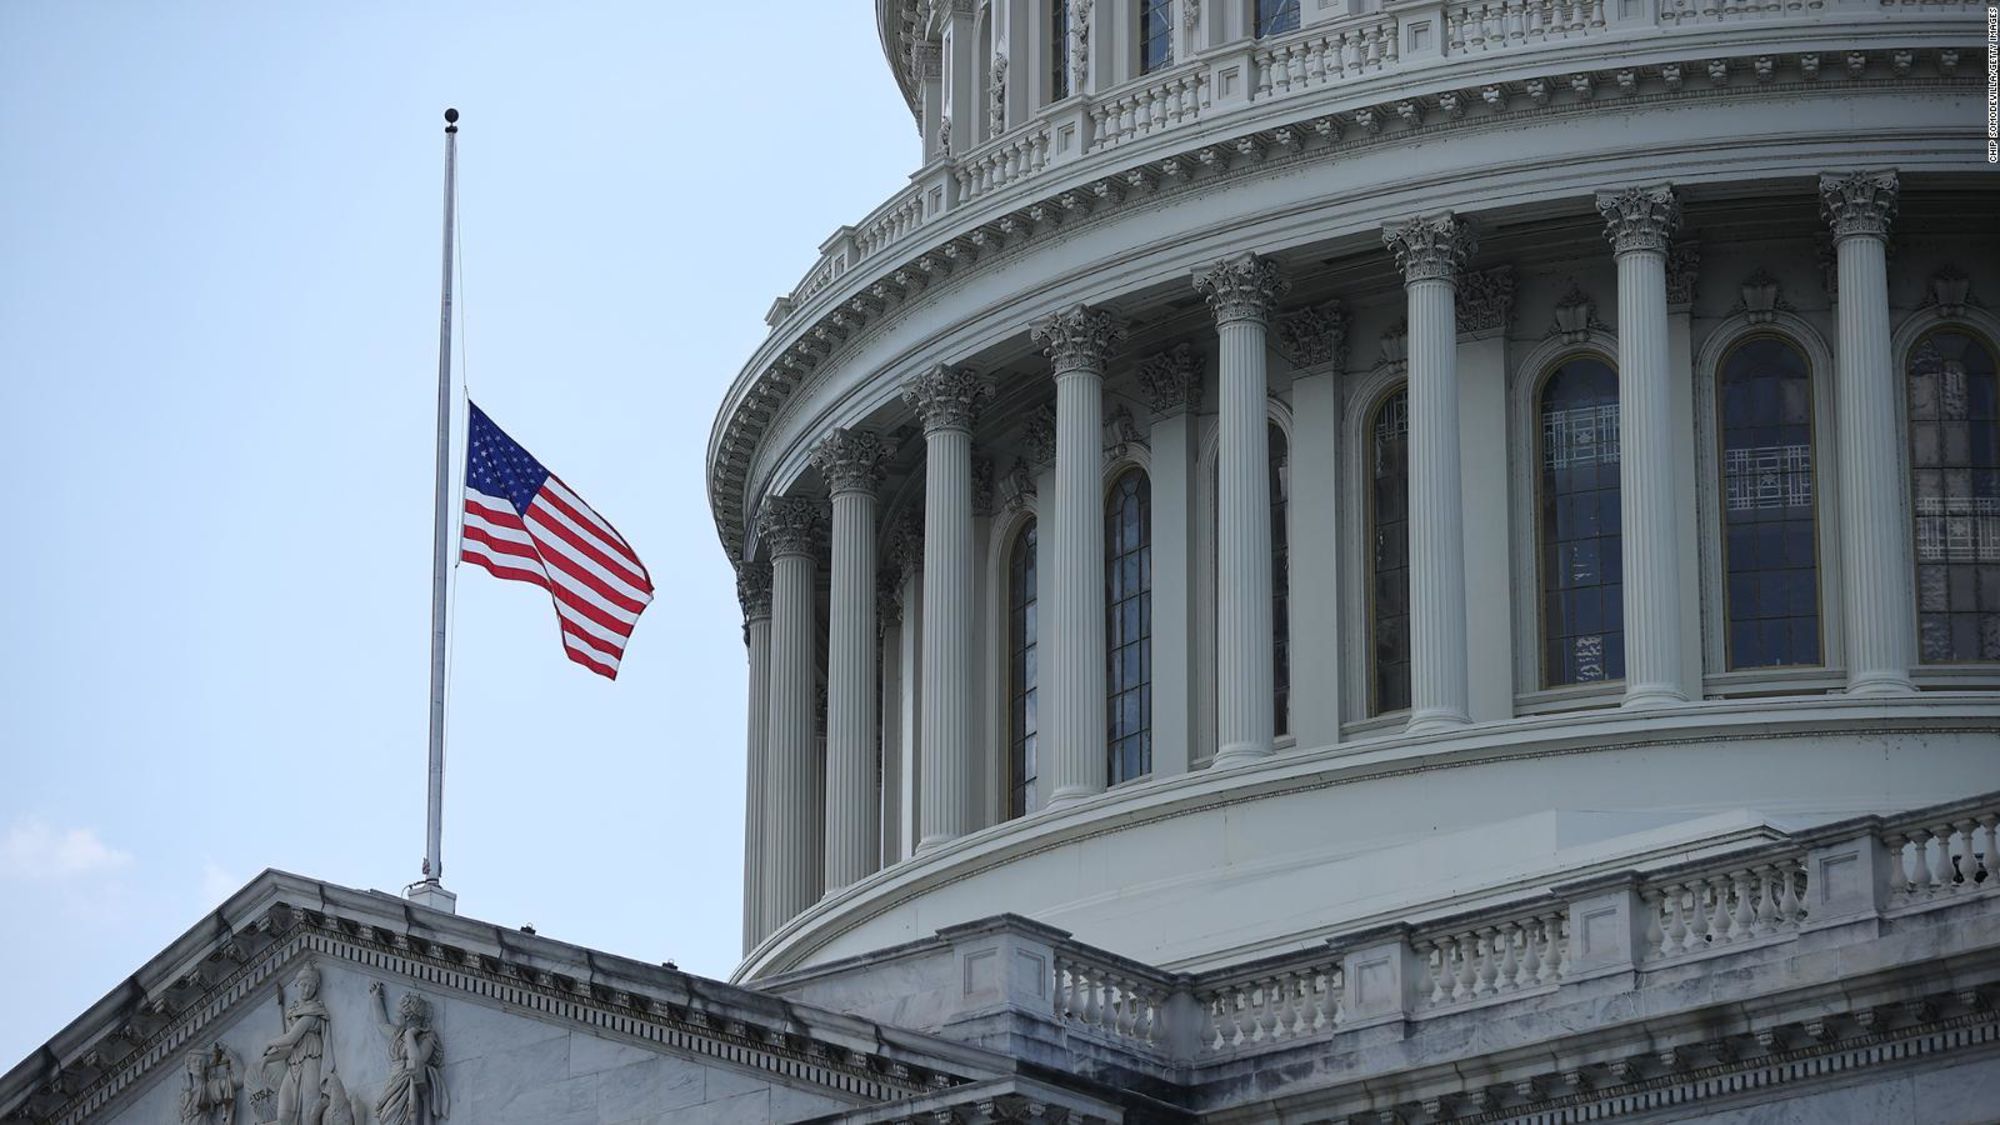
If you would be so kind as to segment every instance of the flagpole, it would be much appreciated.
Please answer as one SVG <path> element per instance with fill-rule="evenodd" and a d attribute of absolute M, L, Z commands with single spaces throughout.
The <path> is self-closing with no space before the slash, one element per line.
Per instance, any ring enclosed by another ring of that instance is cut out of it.
<path fill-rule="evenodd" d="M 448 569 L 450 455 L 453 250 L 455 214 L 455 166 L 458 111 L 449 107 L 445 112 L 445 176 L 434 511 L 426 851 L 421 880 L 405 889 L 406 896 L 423 905 L 455 913 L 456 896 L 442 887 L 441 832 L 444 754 Z"/>

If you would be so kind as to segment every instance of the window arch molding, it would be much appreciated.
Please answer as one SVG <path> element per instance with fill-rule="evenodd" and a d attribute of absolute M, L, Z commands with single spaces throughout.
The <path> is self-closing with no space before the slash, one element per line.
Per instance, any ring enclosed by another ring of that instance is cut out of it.
<path fill-rule="evenodd" d="M 1601 705 L 1622 698 L 1624 679 L 1548 688 L 1542 687 L 1541 650 L 1541 571 L 1539 560 L 1538 481 L 1538 401 L 1546 381 L 1561 364 L 1572 358 L 1595 358 L 1619 373 L 1617 336 L 1603 329 L 1592 329 L 1585 335 L 1547 338 L 1526 353 L 1512 371 L 1508 393 L 1509 520 L 1512 551 L 1512 588 L 1533 591 L 1530 596 L 1517 596 L 1512 607 L 1515 699 L 1517 715 Z"/>
<path fill-rule="evenodd" d="M 1011 731 L 1010 726 L 1011 686 L 1009 681 L 1010 651 L 1010 567 L 1017 538 L 1031 525 L 1040 526 L 1040 496 L 1036 494 L 1025 497 L 1023 503 L 999 506 L 988 528 L 985 564 L 985 682 L 984 688 L 986 740 L 987 806 L 983 823 L 998 824 L 1009 821 Z M 1048 796 L 1045 778 L 1037 778 L 1044 809 Z"/>
<path fill-rule="evenodd" d="M 1368 544 L 1370 476 L 1366 459 L 1371 425 L 1379 408 L 1408 384 L 1406 363 L 1384 364 L 1358 382 L 1346 396 L 1341 421 L 1340 445 L 1341 549 L 1341 658 L 1341 711 L 1344 731 L 1400 730 L 1407 721 L 1407 713 L 1399 712 L 1384 716 L 1369 716 L 1372 663 L 1369 639 L 1372 627 L 1368 591 L 1371 564 Z"/>
<path fill-rule="evenodd" d="M 1202 417 L 1195 458 L 1195 573 L 1193 577 L 1195 654 L 1191 664 L 1196 682 L 1196 717 L 1190 752 L 1190 769 L 1206 767 L 1217 751 L 1218 702 L 1216 696 L 1219 671 L 1216 660 L 1218 563 L 1217 559 L 1219 416 Z M 1289 405 L 1274 396 L 1266 395 L 1267 423 L 1276 426 L 1285 438 L 1289 459 L 1297 448 L 1294 420 Z M 1295 510 L 1289 502 L 1286 507 L 1286 543 L 1297 543 Z M 1278 736 L 1278 745 L 1292 745 L 1292 734 Z M 1287 622 L 1291 637 L 1297 637 L 1295 616 Z"/>
<path fill-rule="evenodd" d="M 1741 312 L 1718 322 L 1701 341 L 1694 356 L 1695 492 L 1697 507 L 1704 694 L 1752 694 L 1760 691 L 1835 689 L 1844 684 L 1844 614 L 1839 539 L 1839 465 L 1834 412 L 1834 354 L 1824 337 L 1811 323 L 1790 312 L 1774 311 L 1760 324 Z M 1728 671 L 1726 648 L 1726 594 L 1722 552 L 1722 499 L 1718 485 L 1719 463 L 1718 389 L 1722 364 L 1740 345 L 1761 337 L 1778 339 L 1796 347 L 1807 361 L 1812 399 L 1813 461 L 1821 639 L 1823 667 Z"/>
<path fill-rule="evenodd" d="M 2000 316 L 1968 304 L 1947 315 L 1936 306 L 1920 309 L 1906 316 L 1892 332 L 1891 358 L 1897 383 L 1896 404 L 1898 487 L 1900 524 L 1908 538 L 1913 524 L 1907 381 L 1910 361 L 1918 342 L 1935 329 L 1960 330 L 1976 337 L 2000 360 Z M 1926 664 L 1920 661 L 1914 632 L 1910 639 L 1911 675 L 1919 687 L 1978 689 L 2000 687 L 2000 667 L 1990 663 Z M 1906 543 L 1908 563 L 1905 573 L 1911 582 L 1906 594 L 1915 624 L 1915 542 Z"/>

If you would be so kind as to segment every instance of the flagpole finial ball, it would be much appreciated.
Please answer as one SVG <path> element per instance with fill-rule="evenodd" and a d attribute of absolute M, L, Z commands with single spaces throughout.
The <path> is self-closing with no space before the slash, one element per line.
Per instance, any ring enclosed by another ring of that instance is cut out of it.
<path fill-rule="evenodd" d="M 454 108 L 447 108 L 444 112 L 444 118 L 448 127 L 455 131 L 456 124 L 459 119 L 459 112 Z"/>

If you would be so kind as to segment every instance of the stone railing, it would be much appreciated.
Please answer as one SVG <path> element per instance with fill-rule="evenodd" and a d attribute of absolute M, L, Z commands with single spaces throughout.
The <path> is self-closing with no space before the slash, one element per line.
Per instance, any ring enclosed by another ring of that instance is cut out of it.
<path fill-rule="evenodd" d="M 1560 984 L 1568 951 L 1567 914 L 1563 908 L 1538 909 L 1514 916 L 1479 920 L 1477 924 L 1458 923 L 1445 930 L 1425 932 L 1410 941 L 1416 959 L 1415 1006 L 1418 1011 L 1443 1009 Z"/>
<path fill-rule="evenodd" d="M 1081 944 L 1067 943 L 1057 950 L 1052 965 L 1051 1015 L 1066 1027 L 1092 1034 L 1126 1048 L 1151 1055 L 1168 1052 L 1169 1006 L 1177 990 L 1174 978 L 1137 963 L 1119 959 Z"/>
<path fill-rule="evenodd" d="M 1606 0 L 1495 0 L 1444 4 L 1391 0 L 1386 11 L 1336 18 L 1291 33 L 1208 54 L 1106 90 L 1084 93 L 1050 105 L 996 138 L 934 163 L 860 224 L 837 233 L 822 250 L 822 259 L 781 303 L 774 329 L 804 309 L 810 299 L 845 273 L 907 244 L 940 219 L 1080 160 L 1121 149 L 1141 140 L 1223 117 L 1242 118 L 1247 128 L 1266 127 L 1253 120 L 1269 104 L 1275 111 L 1270 129 L 1297 124 L 1282 118 L 1289 99 L 1414 68 L 1440 74 L 1432 64 L 1452 58 L 1475 59 L 1500 53 L 1509 64 L 1545 53 L 1560 70 L 1559 54 L 1579 43 L 1617 34 L 1649 47 L 1663 34 L 1712 34 L 1718 26 L 1794 23 L 1827 27 L 1838 9 L 1848 9 L 1846 27 L 1973 7 L 1957 0 L 1869 4 L 1862 0 L 1655 0 L 1637 5 L 1607 5 Z M 1538 102 L 1547 84 L 1538 79 L 1527 86 Z M 1504 85 L 1487 85 L 1483 96 L 1502 99 Z M 1462 93 L 1444 93 L 1450 106 L 1465 104 Z M 1704 39 L 1698 50 L 1712 54 L 1718 46 Z"/>
<path fill-rule="evenodd" d="M 1343 980 L 1341 958 L 1323 950 L 1316 955 L 1288 958 L 1206 974 L 1190 986 L 1194 1018 L 1198 1021 L 1191 1041 L 1196 1057 L 1223 1055 L 1279 1045 L 1329 1032 L 1342 1021 Z"/>

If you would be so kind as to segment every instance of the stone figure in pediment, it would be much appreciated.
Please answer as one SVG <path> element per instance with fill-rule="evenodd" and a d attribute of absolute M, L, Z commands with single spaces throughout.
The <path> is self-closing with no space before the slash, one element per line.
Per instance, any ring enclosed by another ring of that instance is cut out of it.
<path fill-rule="evenodd" d="M 309 963 L 298 972 L 292 983 L 295 998 L 287 1005 L 280 994 L 285 1030 L 264 1048 L 262 1065 L 267 1084 L 274 1069 L 281 1064 L 285 1071 L 277 1083 L 276 1125 L 324 1125 L 324 1094 L 322 1088 L 322 1064 L 329 1029 L 330 1013 L 319 995 L 321 980 L 318 968 Z"/>
<path fill-rule="evenodd" d="M 218 1041 L 192 1052 L 187 1056 L 179 1119 L 182 1125 L 235 1125 L 237 1098 L 242 1085 L 238 1061 L 233 1054 Z"/>
<path fill-rule="evenodd" d="M 416 993 L 406 993 L 398 1006 L 399 1023 L 390 1021 L 384 986 L 378 982 L 369 985 L 379 1013 L 378 1028 L 391 1042 L 391 1070 L 374 1110 L 379 1125 L 433 1125 L 449 1117 L 449 1098 L 441 1076 L 441 1053 L 438 1035 L 431 1029 L 429 1003 Z"/>

